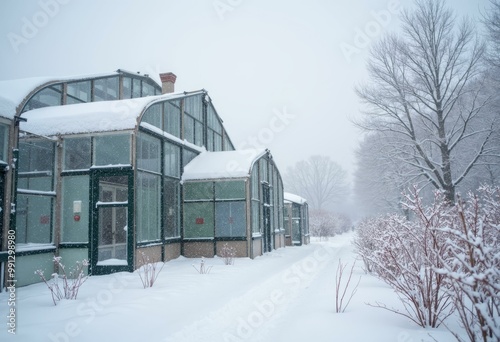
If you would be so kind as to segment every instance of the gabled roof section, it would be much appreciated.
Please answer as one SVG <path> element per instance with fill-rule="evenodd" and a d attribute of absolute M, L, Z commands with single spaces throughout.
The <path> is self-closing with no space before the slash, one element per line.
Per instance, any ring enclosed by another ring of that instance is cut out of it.
<path fill-rule="evenodd" d="M 20 123 L 20 130 L 42 136 L 49 136 L 69 134 L 75 134 L 129 130 L 135 129 L 138 123 L 138 119 L 145 109 L 154 104 L 162 101 L 184 97 L 188 94 L 192 94 L 197 92 L 190 93 L 177 93 L 123 100 L 94 102 L 42 108 L 31 110 L 23 113 L 22 117 L 28 120 Z M 198 91 L 202 93 L 205 91 Z"/>
<path fill-rule="evenodd" d="M 284 193 L 284 200 L 289 202 L 296 203 L 302 205 L 306 203 L 307 201 L 307 200 L 297 195 L 291 193 L 285 192 Z"/>
<path fill-rule="evenodd" d="M 186 165 L 182 177 L 182 181 L 216 179 L 239 178 L 245 178 L 250 176 L 251 169 L 254 163 L 263 156 L 270 152 L 266 149 L 244 149 L 244 150 L 213 152 L 203 152 Z"/>

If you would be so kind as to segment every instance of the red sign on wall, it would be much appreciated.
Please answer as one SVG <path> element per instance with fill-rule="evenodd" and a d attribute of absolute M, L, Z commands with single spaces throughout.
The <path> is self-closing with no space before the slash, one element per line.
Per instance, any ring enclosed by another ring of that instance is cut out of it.
<path fill-rule="evenodd" d="M 40 224 L 49 224 L 50 222 L 50 217 L 47 215 L 43 215 L 41 216 L 40 217 Z"/>
<path fill-rule="evenodd" d="M 195 223 L 198 224 L 204 224 L 204 218 L 196 218 Z"/>

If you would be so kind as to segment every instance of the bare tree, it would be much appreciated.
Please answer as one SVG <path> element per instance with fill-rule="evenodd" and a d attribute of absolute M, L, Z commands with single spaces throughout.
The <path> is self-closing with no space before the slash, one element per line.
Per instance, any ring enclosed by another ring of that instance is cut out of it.
<path fill-rule="evenodd" d="M 310 208 L 320 210 L 327 204 L 341 200 L 348 194 L 348 189 L 345 170 L 339 165 L 331 160 L 329 157 L 316 155 L 304 161 L 300 161 L 294 166 L 288 168 L 284 178 L 286 190 L 307 198 Z"/>
<path fill-rule="evenodd" d="M 406 179 L 422 177 L 435 188 L 444 190 L 448 201 L 454 202 L 456 187 L 467 177 L 494 145 L 491 138 L 495 128 L 492 116 L 484 116 L 484 109 L 489 98 L 482 93 L 481 64 L 485 48 L 476 36 L 473 25 L 468 21 L 457 22 L 453 12 L 446 8 L 443 1 L 417 0 L 415 10 L 402 13 L 402 36 L 390 35 L 380 41 L 371 52 L 368 68 L 370 83 L 356 89 L 358 96 L 367 106 L 365 120 L 357 124 L 362 128 L 384 134 L 393 152 L 388 157 L 393 158 L 395 163 L 404 163 L 410 170 Z"/>

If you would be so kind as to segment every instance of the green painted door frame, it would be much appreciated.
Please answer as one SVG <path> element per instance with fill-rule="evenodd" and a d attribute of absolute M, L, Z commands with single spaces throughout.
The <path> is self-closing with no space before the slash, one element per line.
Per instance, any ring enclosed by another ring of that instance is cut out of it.
<path fill-rule="evenodd" d="M 91 169 L 90 174 L 90 187 L 91 193 L 89 214 L 90 218 L 89 236 L 90 246 L 89 251 L 90 273 L 94 275 L 99 275 L 125 271 L 132 272 L 134 268 L 134 192 L 133 171 L 130 166 L 121 167 L 99 168 Z M 126 226 L 121 228 L 125 230 L 125 238 L 126 264 L 110 263 L 98 264 L 99 256 L 100 236 L 102 240 L 104 233 L 110 239 L 111 253 L 113 253 L 118 245 L 116 236 L 121 233 L 116 231 L 116 227 L 110 228 L 108 219 L 108 228 L 104 227 L 104 210 L 111 210 L 113 216 L 111 225 L 117 225 L 117 212 L 121 209 L 125 209 L 126 221 Z M 103 198 L 103 189 L 108 186 L 108 193 L 113 193 L 113 184 L 117 190 L 116 190 L 113 198 L 109 199 Z M 116 198 L 116 191 L 126 191 L 126 198 Z M 111 182 L 113 180 L 117 180 L 119 187 Z"/>

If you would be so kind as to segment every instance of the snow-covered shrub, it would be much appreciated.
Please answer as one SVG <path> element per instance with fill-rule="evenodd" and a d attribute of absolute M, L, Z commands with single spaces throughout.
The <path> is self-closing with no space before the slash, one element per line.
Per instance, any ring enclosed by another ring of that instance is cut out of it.
<path fill-rule="evenodd" d="M 141 252 L 142 265 L 137 271 L 142 283 L 144 288 L 154 287 L 153 286 L 159 274 L 162 270 L 165 264 L 165 262 L 161 263 L 161 267 L 157 270 L 158 263 L 154 262 L 151 262 L 148 256 L 146 256 L 144 252 Z"/>
<path fill-rule="evenodd" d="M 336 272 L 335 283 L 335 294 L 336 312 L 339 313 L 344 312 L 348 306 L 351 300 L 357 291 L 361 278 L 360 276 L 355 286 L 350 287 L 351 283 L 353 272 L 356 262 L 354 261 L 345 280 L 344 273 L 345 269 L 349 264 L 343 264 L 340 258 L 339 260 Z M 349 297 L 346 297 L 347 292 L 350 288 L 350 293 Z M 346 302 L 343 300 L 347 300 Z"/>
<path fill-rule="evenodd" d="M 422 327 L 438 327 L 453 311 L 453 301 L 449 290 L 450 286 L 446 276 L 434 270 L 447 258 L 444 243 L 447 235 L 434 228 L 448 224 L 448 216 L 449 207 L 440 196 L 433 206 L 427 208 L 423 206 L 415 188 L 413 194 L 406 197 L 406 206 L 415 214 L 415 218 L 412 222 L 402 216 L 394 215 L 383 217 L 370 221 L 373 226 L 371 231 L 376 234 L 371 236 L 365 235 L 366 241 L 358 242 L 357 248 L 368 269 L 373 272 L 396 291 L 406 311 L 401 311 L 388 307 L 381 302 L 374 305 L 403 315 Z M 370 244 L 374 250 L 368 251 Z"/>
<path fill-rule="evenodd" d="M 53 261 L 57 272 L 53 273 L 50 280 L 46 279 L 42 270 L 36 270 L 35 274 L 39 275 L 41 279 L 47 286 L 51 293 L 54 305 L 57 305 L 57 301 L 63 299 L 76 299 L 81 285 L 88 279 L 88 275 L 85 275 L 83 268 L 88 266 L 88 262 L 85 258 L 82 262 L 76 262 L 76 266 L 67 273 L 65 265 L 61 261 L 61 256 L 54 256 Z M 61 285 L 58 281 L 61 280 Z"/>
<path fill-rule="evenodd" d="M 337 221 L 332 213 L 322 210 L 311 210 L 309 216 L 309 224 L 310 232 L 312 236 L 319 237 L 320 241 L 323 240 L 327 241 L 329 237 L 335 236 L 336 228 L 336 223 Z"/>
<path fill-rule="evenodd" d="M 235 258 L 236 254 L 236 249 L 233 247 L 228 246 L 228 245 L 226 242 L 221 249 L 219 255 L 220 253 L 220 256 L 223 260 L 225 265 L 233 265 L 234 263 Z"/>
<path fill-rule="evenodd" d="M 194 264 L 192 265 L 199 274 L 206 274 L 210 273 L 212 266 L 206 266 L 205 264 L 205 260 L 202 256 L 199 267 L 197 268 Z"/>
<path fill-rule="evenodd" d="M 368 218 L 361 221 L 356 228 L 356 233 L 354 238 L 353 243 L 356 253 L 360 256 L 363 261 L 365 269 L 365 272 L 371 273 L 373 268 L 371 263 L 372 255 L 375 251 L 379 249 L 379 246 L 376 245 L 377 241 L 376 242 L 375 237 L 382 233 L 384 229 L 384 220 L 380 218 L 378 219 Z"/>
<path fill-rule="evenodd" d="M 438 230 L 452 236 L 446 241 L 446 248 L 451 257 L 444 259 L 436 271 L 448 278 L 452 285 L 455 305 L 462 325 L 470 341 L 500 341 L 500 188 L 483 187 L 479 191 L 479 195 L 470 194 L 467 201 L 459 199 L 454 208 L 451 225 L 439 227 Z M 451 331 L 460 342 L 464 340 L 455 331 Z"/>

